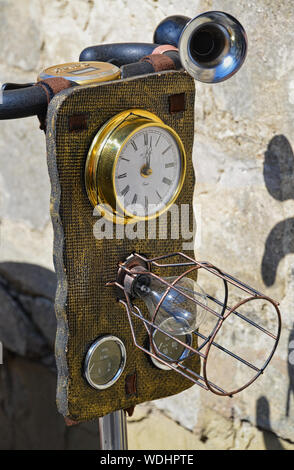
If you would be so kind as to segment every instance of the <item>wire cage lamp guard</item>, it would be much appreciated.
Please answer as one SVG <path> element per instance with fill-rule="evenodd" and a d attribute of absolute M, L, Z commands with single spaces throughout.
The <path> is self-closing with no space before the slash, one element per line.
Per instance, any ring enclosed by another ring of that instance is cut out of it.
<path fill-rule="evenodd" d="M 125 308 L 128 318 L 134 344 L 142 351 L 161 363 L 167 368 L 172 369 L 183 376 L 204 389 L 221 396 L 232 396 L 250 386 L 263 372 L 272 358 L 278 344 L 281 330 L 281 315 L 278 307 L 279 303 L 240 281 L 208 262 L 199 262 L 181 252 L 177 252 L 157 257 L 148 258 L 136 252 L 130 257 L 132 262 L 119 263 L 119 267 L 117 280 L 108 282 L 106 286 L 114 286 L 120 290 L 121 294 L 119 301 Z M 158 312 L 161 306 L 171 289 L 179 293 L 188 300 L 198 305 L 216 317 L 217 321 L 209 335 L 206 336 L 196 330 L 192 333 L 203 340 L 199 347 L 195 348 L 164 330 L 155 323 Z M 226 320 L 230 315 L 234 315 L 246 322 L 274 340 L 274 346 L 262 367 L 258 367 L 216 342 L 215 338 Z M 209 354 L 212 346 L 242 363 L 257 373 L 244 385 L 231 391 L 227 391 L 209 380 L 207 370 Z M 223 302 L 211 296 L 206 296 L 221 308 L 220 313 L 184 292 L 176 286 L 180 280 L 200 268 L 223 280 L 225 294 Z M 148 320 L 143 314 L 139 307 L 133 303 L 133 299 L 124 281 L 127 277 L 134 280 L 137 276 L 142 275 L 142 266 L 148 267 L 144 271 L 144 275 L 150 276 L 164 285 L 166 289 L 156 306 L 152 319 Z M 272 304 L 276 312 L 278 328 L 276 335 L 237 311 L 241 306 L 257 299 L 262 299 Z M 189 351 L 185 359 L 173 360 L 160 351 L 154 341 L 154 331 L 159 331 Z M 137 318 L 143 322 L 149 336 L 151 349 L 147 349 L 137 342 L 133 318 Z M 152 267 L 161 269 L 168 268 L 184 268 L 185 270 L 170 283 L 151 271 Z M 228 294 L 230 284 L 250 295 L 232 307 L 228 306 Z M 186 366 L 183 362 L 195 355 L 199 356 L 202 363 L 203 376 Z M 169 262 L 174 257 L 180 258 L 181 262 Z"/>

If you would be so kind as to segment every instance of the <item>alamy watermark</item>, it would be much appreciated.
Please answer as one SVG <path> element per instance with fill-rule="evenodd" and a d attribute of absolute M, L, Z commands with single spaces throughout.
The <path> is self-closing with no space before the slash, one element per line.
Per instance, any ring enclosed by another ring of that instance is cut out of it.
<path fill-rule="evenodd" d="M 168 240 L 182 240 L 182 250 L 193 250 L 200 247 L 201 243 L 201 206 L 196 204 L 194 208 L 194 216 L 191 216 L 190 205 L 186 204 L 178 205 L 174 204 L 158 217 L 154 217 L 146 220 L 138 220 L 130 219 L 124 224 L 116 223 L 112 220 L 109 214 L 113 214 L 111 208 L 107 206 L 96 206 L 92 215 L 99 218 L 93 227 L 93 233 L 95 238 L 99 240 L 104 239 L 110 239 L 149 240 L 155 239 Z M 145 209 L 141 206 L 137 205 L 137 214 L 146 216 Z M 149 205 L 147 214 L 155 214 L 152 211 L 152 205 Z"/>

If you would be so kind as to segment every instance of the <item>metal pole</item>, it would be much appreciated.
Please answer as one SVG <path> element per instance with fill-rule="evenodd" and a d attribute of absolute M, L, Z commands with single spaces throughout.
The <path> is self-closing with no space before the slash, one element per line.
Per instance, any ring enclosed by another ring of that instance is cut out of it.
<path fill-rule="evenodd" d="M 99 418 L 99 427 L 100 449 L 103 450 L 128 450 L 127 433 L 126 413 L 122 410 L 117 410 L 119 411 L 112 412 L 101 418 Z"/>

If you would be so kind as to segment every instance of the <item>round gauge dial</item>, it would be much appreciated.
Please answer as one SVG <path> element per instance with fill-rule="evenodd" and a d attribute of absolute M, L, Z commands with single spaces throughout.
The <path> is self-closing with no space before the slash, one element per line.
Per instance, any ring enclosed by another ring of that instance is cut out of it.
<path fill-rule="evenodd" d="M 153 334 L 153 342 L 157 349 L 155 352 L 160 358 L 167 362 L 177 366 L 177 362 L 176 364 L 175 361 L 181 361 L 188 357 L 189 349 L 160 331 L 156 330 Z M 192 342 L 192 335 L 188 334 L 189 335 L 178 336 L 174 335 L 174 339 L 175 338 L 181 341 L 190 346 L 191 346 Z M 151 356 L 152 362 L 159 368 L 163 370 L 171 370 L 168 366 Z M 150 347 L 150 348 L 152 352 L 152 348 Z"/>
<path fill-rule="evenodd" d="M 119 223 L 150 219 L 158 216 L 168 209 L 174 202 L 180 193 L 184 180 L 186 168 L 186 157 L 184 147 L 180 138 L 172 128 L 164 124 L 158 117 L 151 113 L 143 110 L 129 110 L 121 113 L 108 121 L 99 131 L 95 137 L 90 148 L 86 164 L 85 181 L 88 196 L 93 206 L 102 206 L 104 214 Z"/>
<path fill-rule="evenodd" d="M 106 336 L 99 338 L 92 344 L 87 353 L 84 366 L 84 371 L 86 379 L 91 386 L 98 389 L 104 389 L 109 387 L 117 381 L 124 369 L 126 360 L 126 351 L 124 345 L 120 339 L 114 336 L 106 335 Z"/>
<path fill-rule="evenodd" d="M 106 62 L 92 62 L 75 62 L 56 65 L 50 67 L 42 71 L 39 75 L 37 80 L 39 81 L 54 77 L 62 77 L 70 81 L 74 81 L 80 85 L 85 85 L 105 81 L 111 81 L 120 78 L 120 69 L 114 65 Z"/>

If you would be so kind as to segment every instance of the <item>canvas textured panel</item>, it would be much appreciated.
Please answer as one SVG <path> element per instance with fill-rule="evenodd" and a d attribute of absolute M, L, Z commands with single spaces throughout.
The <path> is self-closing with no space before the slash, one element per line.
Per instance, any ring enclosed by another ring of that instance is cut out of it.
<path fill-rule="evenodd" d="M 48 165 L 52 188 L 51 199 L 51 213 L 54 231 L 54 259 L 58 282 L 56 297 L 56 312 L 58 324 L 56 343 L 56 355 L 58 371 L 57 398 L 58 409 L 64 415 L 74 420 L 81 421 L 99 417 L 118 409 L 125 409 L 137 404 L 177 393 L 191 386 L 192 382 L 173 371 L 162 371 L 155 367 L 148 356 L 134 346 L 126 313 L 123 307 L 117 302 L 114 290 L 104 285 L 109 281 L 115 279 L 118 260 L 124 260 L 131 252 L 136 251 L 151 257 L 182 250 L 182 240 L 160 239 L 158 229 L 155 239 L 110 239 L 97 240 L 93 234 L 93 227 L 97 220 L 87 196 L 84 184 L 84 170 L 87 154 L 92 140 L 99 129 L 109 118 L 126 109 L 139 108 L 147 110 L 157 115 L 168 125 L 175 129 L 184 143 L 187 155 L 187 171 L 185 181 L 177 203 L 190 205 L 190 217 L 192 221 L 192 200 L 194 188 L 194 175 L 192 163 L 192 152 L 194 129 L 194 80 L 184 72 L 172 71 L 151 75 L 65 90 L 54 97 L 48 108 L 46 137 L 47 143 Z M 90 387 L 83 376 L 83 364 L 87 350 L 95 339 L 106 334 L 118 336 L 125 343 L 127 354 L 126 367 L 119 380 L 107 390 L 96 390 Z M 185 109 L 170 113 L 170 96 L 183 93 L 185 98 Z M 148 338 L 143 323 L 136 319 L 135 328 L 138 341 L 145 346 Z M 136 373 L 136 394 L 127 393 L 126 381 Z M 195 357 L 189 360 L 193 369 L 199 372 L 199 360 Z M 168 218 L 168 230 L 170 229 L 170 219 Z"/>

